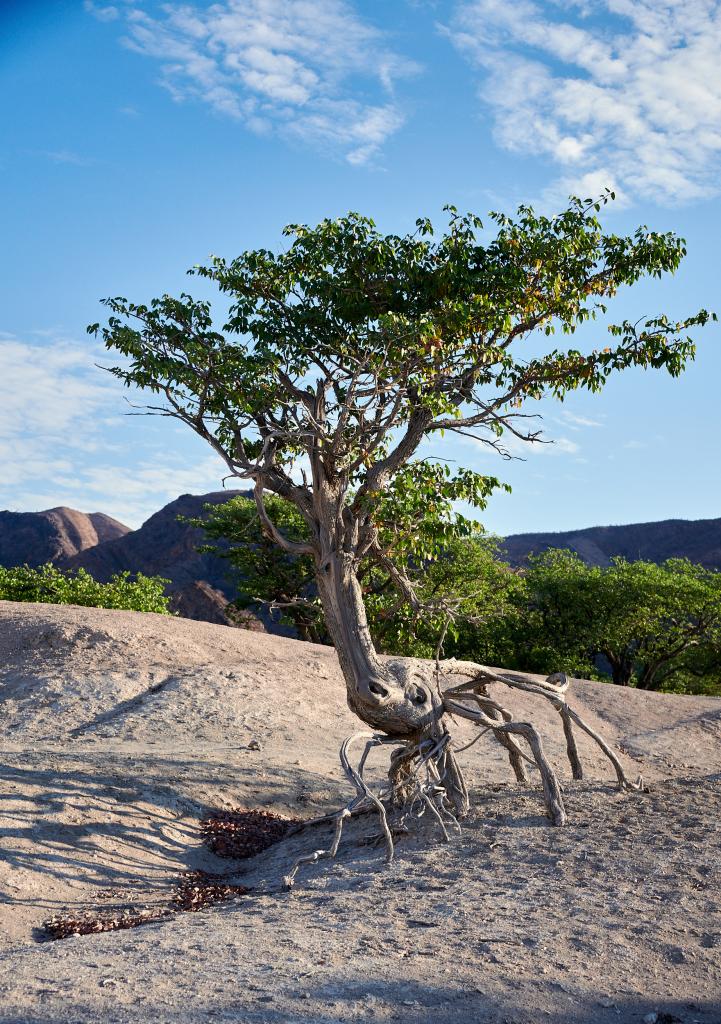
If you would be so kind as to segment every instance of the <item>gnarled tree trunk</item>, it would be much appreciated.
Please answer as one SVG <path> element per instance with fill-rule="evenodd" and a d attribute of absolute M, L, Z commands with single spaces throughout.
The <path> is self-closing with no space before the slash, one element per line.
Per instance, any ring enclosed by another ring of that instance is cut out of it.
<path fill-rule="evenodd" d="M 334 644 L 346 684 L 349 708 L 364 722 L 391 737 L 417 740 L 434 732 L 443 714 L 442 700 L 430 677 L 424 678 L 420 670 L 414 671 L 399 663 L 381 661 L 374 646 L 367 620 L 361 588 L 355 572 L 353 555 L 332 551 L 317 568 L 317 584 L 327 627 Z"/>
<path fill-rule="evenodd" d="M 406 813 L 418 816 L 427 811 L 447 840 L 450 831 L 469 810 L 469 796 L 444 717 L 447 711 L 474 723 L 483 733 L 489 731 L 504 746 L 518 781 L 527 782 L 523 761 L 532 765 L 540 774 L 547 813 L 554 825 L 564 825 L 566 816 L 561 787 L 545 754 L 540 736 L 531 722 L 515 721 L 511 713 L 488 694 L 490 683 L 498 683 L 543 696 L 551 702 L 561 717 L 573 778 L 583 778 L 573 727 L 574 723 L 598 744 L 615 767 L 620 788 L 640 788 L 643 782 L 629 783 L 613 750 L 567 704 L 565 695 L 569 682 L 562 673 L 539 683 L 510 673 L 499 673 L 471 663 L 453 662 L 453 672 L 470 678 L 443 693 L 431 663 L 378 657 L 368 625 L 361 587 L 356 574 L 358 530 L 345 532 L 340 507 L 329 501 L 322 508 L 315 552 L 317 586 L 327 625 L 344 676 L 350 710 L 374 730 L 349 737 L 341 748 L 341 766 L 357 794 L 348 805 L 329 817 L 335 821 L 335 835 L 331 847 L 300 858 L 285 879 L 291 887 L 300 865 L 336 854 L 346 818 L 362 809 L 375 809 L 380 818 L 389 861 L 394 856 L 393 831 L 387 819 L 387 809 L 395 806 L 404 821 Z M 391 755 L 387 791 L 374 794 L 362 776 L 370 749 L 387 744 L 397 744 Z M 365 744 L 357 766 L 352 765 L 348 751 L 359 740 Z"/>

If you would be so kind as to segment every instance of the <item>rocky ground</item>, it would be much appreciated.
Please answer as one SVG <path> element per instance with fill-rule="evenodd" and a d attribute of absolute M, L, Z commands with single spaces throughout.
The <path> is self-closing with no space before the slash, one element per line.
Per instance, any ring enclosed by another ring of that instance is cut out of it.
<path fill-rule="evenodd" d="M 538 787 L 514 785 L 500 748 L 485 739 L 463 754 L 475 806 L 460 834 L 445 844 L 432 823 L 421 819 L 398 841 L 395 863 L 385 865 L 372 816 L 351 824 L 335 861 L 303 867 L 291 893 L 280 882 L 295 858 L 326 844 L 328 828 L 307 829 L 243 863 L 216 857 L 203 843 L 200 821 L 218 808 L 261 807 L 292 817 L 309 817 L 343 803 L 348 795 L 337 762 L 338 745 L 358 724 L 345 706 L 340 674 L 332 650 L 271 636 L 161 616 L 0 602 L 1 783 L 0 788 L 0 1022 L 164 1021 L 314 1022 L 359 1021 L 535 1023 L 721 1021 L 721 700 L 655 695 L 574 681 L 572 702 L 623 754 L 629 772 L 643 772 L 651 792 L 620 795 L 608 765 L 581 739 L 587 780 L 572 784 L 563 761 L 561 726 L 549 704 L 514 692 L 503 697 L 516 716 L 534 719 L 563 778 L 571 822 L 565 829 L 548 828 Z M 181 873 L 200 870 L 252 891 L 236 900 L 131 929 L 44 942 L 43 922 L 54 915 L 156 913 L 169 906 Z M 472 736 L 465 725 L 458 725 L 459 744 Z"/>

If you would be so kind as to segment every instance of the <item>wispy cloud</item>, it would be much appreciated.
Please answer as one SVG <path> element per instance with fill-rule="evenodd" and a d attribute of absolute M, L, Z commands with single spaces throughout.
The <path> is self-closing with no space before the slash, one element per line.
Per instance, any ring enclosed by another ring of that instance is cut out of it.
<path fill-rule="evenodd" d="M 565 409 L 561 411 L 558 421 L 563 422 L 572 429 L 585 428 L 598 428 L 604 425 L 600 420 L 596 420 L 574 413 L 571 410 Z"/>
<path fill-rule="evenodd" d="M 459 50 L 484 73 L 480 96 L 493 115 L 496 141 L 511 153 L 549 156 L 561 169 L 560 179 L 549 189 L 549 195 L 571 191 L 592 196 L 608 185 L 630 200 L 641 196 L 668 203 L 679 203 L 719 193 L 721 159 L 721 4 L 716 0 L 589 0 L 583 3 L 539 3 L 532 0 L 475 0 L 460 3 L 446 32 Z"/>
<path fill-rule="evenodd" d="M 166 504 L 184 493 L 200 494 L 223 489 L 221 461 L 211 456 L 189 464 L 179 457 L 158 456 L 135 465 L 81 463 L 77 458 L 72 460 L 34 461 L 27 465 L 17 480 L 4 480 L 0 486 L 0 507 L 18 511 L 34 511 L 60 506 L 65 506 L 85 511 L 102 511 L 135 529 Z M 243 481 L 228 480 L 225 485 L 230 490 L 247 487 Z"/>
<path fill-rule="evenodd" d="M 236 120 L 258 134 L 272 131 L 341 153 L 352 164 L 364 164 L 374 159 L 387 139 L 402 126 L 404 115 L 395 94 L 396 81 L 418 71 L 417 65 L 390 48 L 383 33 L 360 16 L 343 0 L 229 0 L 209 6 L 167 3 L 158 10 L 136 4 L 123 11 L 124 43 L 135 51 L 161 62 L 161 83 L 176 101 L 201 100 L 217 114 Z M 91 13 L 99 15 L 95 4 Z"/>
<path fill-rule="evenodd" d="M 39 436 L 49 442 L 62 439 L 66 445 L 86 438 L 96 415 L 117 395 L 117 390 L 95 367 L 94 358 L 100 351 L 60 337 L 49 343 L 33 343 L 5 334 L 0 340 L 0 351 L 2 355 L 2 373 L 0 377 L 0 439 L 12 442 Z"/>
<path fill-rule="evenodd" d="M 500 442 L 500 448 L 509 455 L 514 458 L 526 459 L 533 456 L 553 456 L 576 455 L 582 450 L 580 444 L 574 440 L 565 436 L 553 437 L 544 437 L 535 441 L 525 441 L 507 432 L 505 432 Z M 483 441 L 470 438 L 461 438 L 456 442 L 464 447 L 480 448 L 487 451 L 487 446 Z"/>
<path fill-rule="evenodd" d="M 86 12 L 90 14 L 98 20 L 103 22 L 114 21 L 120 17 L 120 12 L 117 6 L 104 4 L 99 4 L 92 1 L 94 0 L 84 0 L 83 5 Z"/>
<path fill-rule="evenodd" d="M 580 451 L 580 446 L 577 442 L 565 437 L 560 437 L 552 440 L 550 444 L 535 445 L 529 446 L 535 451 L 547 454 L 575 454 Z"/>
<path fill-rule="evenodd" d="M 147 456 L 131 466 L 122 466 L 105 463 L 85 466 L 75 488 L 76 495 L 79 484 L 88 504 L 100 507 L 127 525 L 136 528 L 163 505 L 184 493 L 198 494 L 223 489 L 222 479 L 227 471 L 219 458 L 211 454 L 189 462 L 179 453 L 165 452 Z M 240 489 L 248 486 L 245 482 L 233 479 L 225 481 L 228 489 Z"/>
<path fill-rule="evenodd" d="M 145 427 L 120 415 L 128 409 L 120 383 L 97 368 L 96 362 L 103 362 L 104 349 L 90 341 L 82 343 L 44 330 L 29 341 L 0 331 L 0 464 L 4 467 L 0 481 L 0 507 L 26 512 L 64 504 L 87 511 L 102 510 L 135 527 L 166 502 L 185 492 L 199 493 L 220 488 L 225 469 L 219 457 L 187 448 L 187 431 L 182 438 L 171 437 L 176 421 L 144 420 Z"/>
<path fill-rule="evenodd" d="M 77 166 L 88 166 L 93 162 L 71 150 L 65 149 L 58 150 L 40 151 L 40 155 L 56 164 L 67 164 Z"/>

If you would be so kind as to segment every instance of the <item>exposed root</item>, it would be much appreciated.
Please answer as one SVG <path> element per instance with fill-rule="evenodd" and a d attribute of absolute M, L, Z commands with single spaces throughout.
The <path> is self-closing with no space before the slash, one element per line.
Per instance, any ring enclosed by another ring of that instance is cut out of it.
<path fill-rule="evenodd" d="M 570 682 L 563 673 L 557 673 L 548 677 L 545 681 L 533 681 L 514 674 L 496 672 L 483 666 L 460 662 L 453 669 L 468 672 L 471 680 L 445 691 L 444 704 L 448 710 L 493 729 L 500 741 L 503 732 L 519 732 L 508 727 L 513 719 L 510 713 L 488 697 L 488 685 L 495 682 L 520 690 L 542 696 L 549 700 L 558 712 L 562 722 L 566 743 L 566 751 L 574 779 L 583 779 L 583 772 L 573 727 L 574 723 L 596 743 L 614 767 L 620 790 L 641 791 L 645 788 L 641 776 L 634 782 L 628 779 L 618 758 L 607 742 L 567 703 L 566 694 Z M 490 721 L 494 711 L 502 716 L 504 725 L 495 725 Z M 479 705 L 478 711 L 469 709 L 463 701 L 471 701 Z M 551 781 L 541 768 L 545 791 Z M 532 747 L 531 733 L 524 735 Z M 538 766 L 542 767 L 533 753 Z"/>
<path fill-rule="evenodd" d="M 287 890 L 293 886 L 299 869 L 304 865 L 336 857 L 345 821 L 353 815 L 369 811 L 378 813 L 388 863 L 394 859 L 394 835 L 407 833 L 406 821 L 408 817 L 420 817 L 428 812 L 438 825 L 445 840 L 450 840 L 449 826 L 460 832 L 458 817 L 467 812 L 469 805 L 468 790 L 450 744 L 450 735 L 443 727 L 437 736 L 406 742 L 392 753 L 388 789 L 377 795 L 370 789 L 363 776 L 370 750 L 378 746 L 399 743 L 397 738 L 365 732 L 355 734 L 346 740 L 341 747 L 340 758 L 344 773 L 356 790 L 356 796 L 349 804 L 337 812 L 314 819 L 292 830 L 326 821 L 335 825 L 333 840 L 329 846 L 297 858 L 282 883 Z M 349 748 L 359 740 L 367 741 L 356 769 L 349 760 Z M 386 804 L 400 815 L 392 830 L 389 825 Z"/>
<path fill-rule="evenodd" d="M 511 714 L 486 695 L 473 689 L 454 688 L 453 692 L 460 700 L 446 697 L 445 703 L 448 710 L 459 716 L 491 729 L 498 735 L 518 735 L 525 739 L 531 749 L 533 760 L 541 775 L 547 811 L 554 825 L 560 826 L 566 823 L 566 814 L 560 786 L 552 767 L 546 758 L 538 731 L 529 723 L 513 721 Z M 461 700 L 474 702 L 478 707 L 470 708 Z M 521 750 L 517 747 L 514 752 L 522 756 Z M 496 712 L 494 718 L 488 712 Z"/>
<path fill-rule="evenodd" d="M 380 798 L 370 790 L 363 778 L 363 772 L 368 755 L 372 747 L 396 741 L 390 738 L 367 732 L 360 732 L 346 739 L 342 745 L 340 753 L 341 765 L 346 776 L 356 790 L 356 796 L 348 805 L 332 815 L 324 816 L 326 820 L 335 822 L 334 839 L 328 848 L 317 850 L 310 854 L 299 857 L 283 880 L 284 888 L 289 889 L 294 885 L 295 877 L 300 867 L 304 864 L 317 862 L 320 858 L 335 858 L 341 840 L 344 822 L 354 813 L 372 806 L 378 811 L 386 847 L 386 861 L 393 861 L 394 851 L 393 837 L 388 825 L 386 810 Z M 357 770 L 351 765 L 348 753 L 351 746 L 358 740 L 367 740 Z M 319 823 L 322 819 L 315 819 L 313 823 Z"/>
<path fill-rule="evenodd" d="M 642 778 L 631 783 L 613 749 L 566 701 L 569 680 L 560 672 L 539 683 L 511 673 L 500 673 L 472 663 L 451 663 L 454 672 L 461 672 L 471 677 L 465 682 L 445 690 L 441 697 L 443 710 L 472 722 L 480 728 L 477 736 L 462 748 L 454 749 L 441 712 L 429 733 L 416 737 L 400 738 L 376 733 L 360 732 L 347 739 L 341 747 L 340 758 L 343 771 L 357 794 L 343 809 L 290 828 L 288 835 L 308 826 L 325 822 L 335 824 L 331 845 L 298 858 L 282 882 L 290 889 L 301 866 L 336 856 L 346 820 L 359 813 L 378 813 L 382 833 L 372 839 L 384 842 L 387 862 L 394 860 L 394 834 L 406 834 L 408 819 L 428 814 L 438 827 L 444 840 L 449 842 L 451 829 L 460 832 L 459 820 L 470 810 L 468 790 L 455 754 L 472 746 L 488 731 L 506 750 L 517 781 L 528 782 L 527 765 L 540 773 L 547 814 L 555 827 L 567 822 L 562 790 L 554 769 L 546 757 L 540 735 L 531 722 L 515 721 L 510 711 L 488 695 L 488 686 L 494 682 L 547 698 L 560 715 L 566 743 L 566 752 L 574 780 L 584 778 L 574 730 L 575 724 L 595 742 L 614 767 L 621 790 L 644 790 Z M 376 795 L 363 778 L 369 753 L 377 746 L 396 744 L 390 756 L 389 787 Z M 356 768 L 352 766 L 349 755 L 352 744 L 366 740 Z M 389 824 L 388 811 L 397 814 L 392 828 Z"/>
<path fill-rule="evenodd" d="M 493 734 L 495 739 L 507 750 L 510 764 L 513 770 L 517 781 L 521 783 L 527 783 L 528 777 L 524 763 L 524 756 L 518 745 L 512 736 L 506 732 L 494 729 Z M 502 722 L 504 721 L 504 716 L 502 712 L 489 706 L 486 711 L 490 718 L 494 718 Z M 484 729 L 483 732 L 488 731 Z"/>
<path fill-rule="evenodd" d="M 576 743 L 575 735 L 573 731 L 571 713 L 569 708 L 565 703 L 561 703 L 557 709 L 561 717 L 566 743 L 567 754 L 571 767 L 573 780 L 583 780 L 583 770 Z"/>

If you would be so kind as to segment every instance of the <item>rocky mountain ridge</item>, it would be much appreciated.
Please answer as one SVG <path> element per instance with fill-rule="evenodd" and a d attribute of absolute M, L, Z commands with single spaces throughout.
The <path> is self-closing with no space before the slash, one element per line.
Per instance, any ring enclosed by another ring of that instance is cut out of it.
<path fill-rule="evenodd" d="M 0 566 L 11 567 L 26 564 L 35 567 L 49 561 L 61 562 L 91 548 L 120 539 L 131 532 L 130 528 L 104 513 L 85 513 L 63 506 L 33 513 L 6 511 L 0 511 Z"/>
<path fill-rule="evenodd" d="M 169 579 L 167 590 L 172 596 L 172 608 L 184 617 L 221 624 L 233 624 L 233 620 L 226 615 L 225 606 L 237 595 L 228 564 L 223 558 L 197 551 L 208 540 L 202 530 L 181 521 L 181 517 L 194 518 L 202 516 L 204 505 L 218 505 L 244 492 L 224 490 L 200 495 L 184 494 L 154 513 L 140 528 L 125 535 L 95 546 L 58 562 L 62 568 L 85 568 L 97 581 L 107 582 L 114 573 L 126 571 Z"/>
<path fill-rule="evenodd" d="M 226 605 L 237 595 L 229 564 L 222 558 L 196 550 L 207 540 L 202 530 L 178 519 L 202 517 L 204 505 L 218 505 L 246 491 L 221 490 L 200 495 L 183 494 L 150 517 L 139 529 L 133 531 L 102 513 L 86 514 L 62 507 L 37 513 L 0 512 L 0 565 L 39 564 L 51 560 L 62 568 L 84 568 L 102 583 L 123 570 L 167 577 L 175 611 L 187 618 L 221 624 L 239 624 L 237 616 L 227 614 Z M 593 527 L 576 531 L 518 534 L 504 538 L 501 553 L 514 565 L 521 566 L 530 554 L 557 547 L 574 549 L 587 564 L 608 565 L 613 556 L 661 562 L 670 557 L 683 557 L 721 571 L 721 518 L 705 520 L 671 520 L 639 524 Z M 261 622 L 252 619 L 241 624 L 263 629 Z M 272 632 L 288 632 L 273 625 Z"/>
<path fill-rule="evenodd" d="M 644 560 L 659 563 L 673 557 L 683 557 L 712 569 L 721 569 L 721 518 L 701 520 L 684 520 L 676 519 L 636 524 L 592 527 L 576 531 L 519 534 L 506 537 L 502 545 L 503 554 L 514 566 L 522 565 L 530 554 L 538 554 L 551 548 L 563 548 L 573 550 L 589 565 L 607 566 L 613 556 L 621 556 L 630 561 Z"/>

